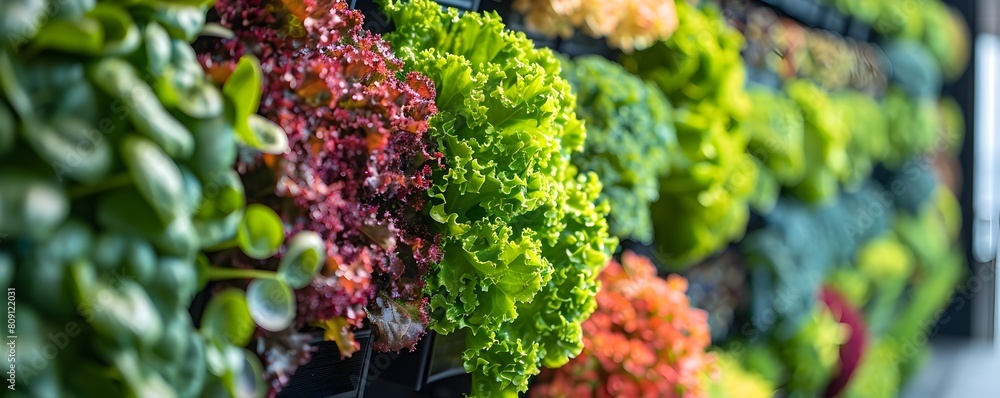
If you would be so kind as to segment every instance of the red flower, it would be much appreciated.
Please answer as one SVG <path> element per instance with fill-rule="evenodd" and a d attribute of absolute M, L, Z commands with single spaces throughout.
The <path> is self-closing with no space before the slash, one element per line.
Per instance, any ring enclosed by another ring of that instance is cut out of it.
<path fill-rule="evenodd" d="M 655 268 L 647 258 L 625 251 L 621 265 L 614 261 L 601 273 L 602 290 L 597 294 L 598 309 L 583 325 L 585 348 L 581 354 L 559 369 L 543 370 L 539 383 L 530 392 L 532 397 L 705 397 L 703 382 L 714 369 L 714 358 L 704 352 L 710 343 L 707 315 L 704 311 L 691 308 L 686 294 L 687 282 L 683 277 L 672 275 L 665 280 L 657 277 Z"/>

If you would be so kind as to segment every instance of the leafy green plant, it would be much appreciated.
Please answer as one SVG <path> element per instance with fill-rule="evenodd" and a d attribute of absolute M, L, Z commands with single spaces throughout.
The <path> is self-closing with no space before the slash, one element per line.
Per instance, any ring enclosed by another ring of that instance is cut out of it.
<path fill-rule="evenodd" d="M 782 187 L 797 185 L 804 177 L 806 170 L 806 162 L 804 138 L 805 130 L 802 113 L 797 103 L 788 98 L 783 92 L 753 85 L 747 92 L 753 109 L 740 124 L 751 139 L 747 149 L 760 166 L 757 187 L 754 192 L 752 202 L 757 209 L 763 212 L 769 212 L 775 206 Z"/>
<path fill-rule="evenodd" d="M 719 370 L 719 379 L 711 382 L 708 388 L 708 396 L 712 398 L 768 398 L 774 396 L 776 388 L 771 382 L 757 374 L 744 368 L 736 354 L 724 351 L 714 351 Z"/>
<path fill-rule="evenodd" d="M 891 150 L 889 131 L 889 122 L 880 105 L 873 97 L 864 93 L 848 90 L 841 90 L 830 95 L 831 106 L 835 107 L 840 113 L 841 119 L 846 127 L 850 140 L 847 150 L 849 161 L 849 172 L 842 182 L 848 189 L 853 189 L 868 179 L 876 165 L 885 160 L 888 156 Z"/>
<path fill-rule="evenodd" d="M 840 194 L 837 200 L 826 206 L 818 207 L 794 198 L 782 198 L 771 212 L 761 218 L 762 227 L 749 233 L 738 245 L 750 274 L 751 285 L 750 310 L 752 323 L 758 330 L 781 339 L 788 339 L 798 330 L 813 308 L 820 286 L 834 267 L 853 260 L 857 249 L 865 242 L 883 234 L 891 225 L 892 210 L 884 201 L 884 192 L 878 184 L 871 182 L 862 186 L 857 192 Z"/>
<path fill-rule="evenodd" d="M 891 167 L 897 168 L 913 156 L 932 150 L 938 143 L 938 129 L 940 123 L 936 100 L 927 98 L 914 98 L 898 87 L 891 87 L 882 101 L 882 109 L 889 123 L 889 134 L 891 145 L 891 149 L 886 159 L 887 164 Z"/>
<path fill-rule="evenodd" d="M 211 266 L 204 254 L 220 246 L 239 247 L 258 258 L 273 255 L 285 237 L 281 223 L 253 206 L 246 210 L 243 186 L 233 167 L 237 151 L 284 151 L 281 129 L 231 109 L 257 109 L 260 81 L 236 79 L 221 90 L 206 77 L 189 43 L 202 32 L 208 1 L 62 1 L 14 2 L 0 4 L 4 17 L 20 15 L 27 24 L 4 25 L 6 39 L 0 48 L 0 161 L 0 235 L 0 260 L 7 276 L 2 283 L 18 291 L 18 333 L 27 336 L 18 342 L 16 396 L 56 396 L 74 393 L 91 396 L 252 396 L 264 393 L 258 357 L 242 347 L 257 325 L 281 324 L 286 314 L 259 310 L 272 305 L 273 299 L 235 291 L 216 296 L 209 305 L 207 318 L 197 330 L 188 309 L 207 280 L 235 270 Z M 277 273 L 251 276 L 290 295 L 287 282 L 317 266 L 300 256 Z M 252 77 L 259 68 L 250 56 L 239 63 Z M 235 131 L 249 123 L 256 140 Z M 50 347 L 60 349 L 54 361 Z M 57 336 L 56 346 L 45 336 Z"/>
<path fill-rule="evenodd" d="M 796 102 L 802 111 L 806 129 L 804 139 L 806 159 L 806 170 L 804 180 L 790 189 L 792 193 L 810 203 L 825 202 L 835 198 L 840 188 L 840 182 L 847 179 L 850 174 L 850 162 L 847 150 L 851 137 L 838 109 L 834 106 L 827 92 L 813 83 L 803 80 L 796 80 L 786 84 L 784 88 L 789 97 Z"/>
<path fill-rule="evenodd" d="M 607 235 L 608 203 L 598 200 L 602 187 L 595 173 L 578 174 L 569 157 L 584 147 L 585 130 L 573 111 L 576 103 L 569 84 L 559 76 L 560 63 L 549 50 L 538 49 L 521 33 L 506 31 L 498 15 L 446 11 L 430 0 L 408 2 L 387 2 L 384 7 L 397 30 L 386 37 L 407 66 L 432 78 L 437 90 L 438 114 L 430 120 L 430 136 L 437 141 L 445 167 L 435 172 L 428 198 L 430 227 L 442 234 L 443 259 L 429 270 L 425 291 L 431 298 L 432 328 L 443 334 L 466 331 L 465 368 L 472 375 L 474 396 L 510 396 L 527 389 L 528 380 L 541 366 L 558 367 L 582 350 L 581 324 L 595 308 L 596 279 L 617 243 Z"/>
<path fill-rule="evenodd" d="M 729 242 L 740 238 L 744 234 L 749 212 L 747 201 L 757 182 L 757 165 L 747 151 L 748 136 L 737 124 L 750 107 L 744 88 L 746 72 L 739 53 L 744 41 L 740 33 L 727 25 L 718 9 L 712 5 L 694 6 L 685 1 L 674 1 L 681 24 L 677 31 L 667 40 L 624 57 L 621 62 L 626 69 L 657 85 L 675 107 L 675 128 L 681 150 L 677 155 L 676 167 L 661 183 L 660 200 L 653 205 L 654 235 L 662 260 L 675 268 L 687 266 L 717 251 Z"/>
<path fill-rule="evenodd" d="M 838 321 L 825 305 L 820 304 L 813 311 L 799 330 L 790 340 L 776 343 L 781 356 L 788 369 L 788 380 L 786 387 L 789 397 L 813 397 L 821 395 L 826 384 L 832 379 L 840 363 L 838 353 L 840 346 L 846 342 L 850 336 L 849 328 Z"/>
<path fill-rule="evenodd" d="M 597 173 L 603 185 L 602 197 L 614 205 L 608 218 L 612 236 L 649 243 L 652 239 L 652 225 L 649 210 L 650 204 L 659 198 L 660 180 L 670 172 L 672 155 L 678 150 L 670 105 L 657 88 L 628 73 L 617 64 L 595 56 L 585 56 L 574 60 L 562 59 L 563 76 L 572 86 L 577 99 L 576 113 L 587 125 L 587 134 L 584 151 L 573 154 L 572 161 L 581 171 Z"/>

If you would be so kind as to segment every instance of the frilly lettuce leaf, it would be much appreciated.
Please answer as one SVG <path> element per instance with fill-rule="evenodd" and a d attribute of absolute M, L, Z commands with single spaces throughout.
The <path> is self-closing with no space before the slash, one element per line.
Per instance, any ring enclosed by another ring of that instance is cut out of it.
<path fill-rule="evenodd" d="M 608 237 L 607 203 L 597 201 L 602 187 L 594 173 L 579 175 L 569 161 L 572 153 L 583 149 L 585 129 L 574 113 L 575 99 L 567 82 L 559 77 L 560 63 L 549 50 L 537 50 L 523 34 L 506 31 L 498 15 L 445 11 L 431 0 L 419 0 L 403 3 L 389 0 L 384 8 L 397 29 L 387 37 L 407 66 L 430 77 L 436 85 L 438 114 L 432 118 L 430 132 L 443 155 L 444 168 L 435 172 L 428 200 L 431 228 L 442 234 L 443 260 L 428 273 L 425 291 L 430 298 L 431 328 L 444 335 L 463 328 L 466 333 L 465 367 L 473 376 L 473 396 L 512 396 L 527 389 L 528 378 L 539 372 L 540 365 L 559 366 L 582 349 L 580 325 L 595 308 L 596 277 L 618 242 Z"/>

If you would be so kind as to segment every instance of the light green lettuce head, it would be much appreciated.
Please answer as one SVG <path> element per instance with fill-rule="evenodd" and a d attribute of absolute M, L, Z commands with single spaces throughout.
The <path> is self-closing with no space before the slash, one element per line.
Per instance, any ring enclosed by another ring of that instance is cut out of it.
<path fill-rule="evenodd" d="M 741 33 L 727 24 L 718 8 L 708 3 L 696 7 L 683 0 L 676 0 L 675 4 L 681 25 L 670 38 L 622 58 L 621 62 L 625 69 L 656 85 L 674 106 L 675 129 L 680 149 L 669 175 L 660 181 L 660 199 L 652 205 L 651 214 L 654 221 L 654 236 L 661 261 L 671 268 L 682 268 L 702 260 L 743 236 L 749 216 L 748 200 L 757 184 L 758 166 L 753 157 L 747 153 L 748 136 L 739 123 L 752 108 L 745 90 L 746 73 L 740 53 L 744 40 Z"/>
<path fill-rule="evenodd" d="M 571 154 L 582 149 L 585 138 L 584 125 L 574 116 L 575 100 L 568 83 L 559 77 L 560 63 L 549 50 L 537 49 L 523 34 L 506 31 L 498 15 L 445 10 L 431 0 L 416 0 L 404 3 L 390 0 L 384 9 L 397 29 L 387 36 L 408 68 L 428 75 L 436 84 L 438 113 L 431 121 L 430 133 L 443 155 L 444 167 L 435 173 L 428 206 L 433 229 L 442 233 L 443 260 L 428 273 L 426 291 L 431 299 L 433 329 L 445 335 L 462 329 L 466 335 L 465 367 L 473 376 L 473 396 L 513 396 L 526 390 L 529 377 L 538 373 L 541 365 L 557 367 L 582 350 L 582 323 L 596 307 L 597 276 L 618 243 L 608 236 L 608 203 L 598 201 L 602 186 L 594 173 L 580 174 L 570 163 Z"/>

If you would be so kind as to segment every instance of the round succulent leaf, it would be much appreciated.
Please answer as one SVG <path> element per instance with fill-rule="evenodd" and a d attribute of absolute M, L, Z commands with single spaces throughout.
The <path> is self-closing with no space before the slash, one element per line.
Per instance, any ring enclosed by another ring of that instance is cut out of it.
<path fill-rule="evenodd" d="M 310 231 L 301 231 L 291 238 L 287 250 L 278 267 L 278 276 L 294 289 L 302 288 L 309 285 L 313 279 L 325 264 L 325 245 L 323 240 L 317 233 Z"/>
<path fill-rule="evenodd" d="M 284 239 L 284 234 L 282 221 L 275 211 L 268 207 L 260 204 L 252 204 L 247 207 L 240 226 L 237 232 L 238 244 L 242 251 L 251 258 L 260 259 L 266 259 L 277 253 Z"/>
<path fill-rule="evenodd" d="M 295 315 L 295 297 L 291 287 L 285 282 L 272 279 L 254 279 L 247 288 L 246 299 L 251 317 L 257 325 L 266 330 L 273 332 L 278 332 L 290 327 Z"/>
<path fill-rule="evenodd" d="M 227 345 L 245 346 L 249 343 L 255 328 L 244 292 L 235 288 L 229 288 L 217 294 L 211 298 L 202 316 L 201 332 L 208 340 L 216 344 Z M 216 365 L 211 367 L 217 370 L 224 366 Z"/>

